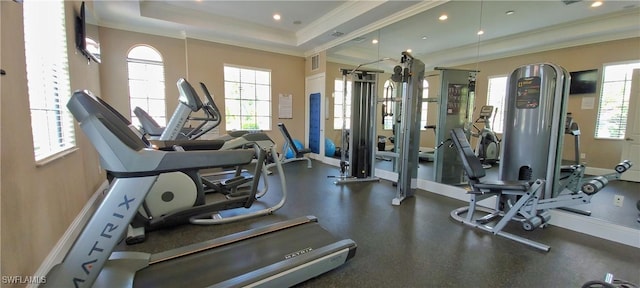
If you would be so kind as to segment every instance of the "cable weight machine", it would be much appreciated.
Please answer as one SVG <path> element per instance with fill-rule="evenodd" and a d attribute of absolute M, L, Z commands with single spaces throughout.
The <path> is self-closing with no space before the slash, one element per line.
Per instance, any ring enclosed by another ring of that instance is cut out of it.
<path fill-rule="evenodd" d="M 382 73 L 384 71 L 376 70 L 368 70 L 360 69 L 360 67 L 385 60 L 384 58 L 370 63 L 361 64 L 354 69 L 349 69 L 341 68 L 343 79 L 342 131 L 341 142 L 342 147 L 349 147 L 348 155 L 349 159 L 346 159 L 347 153 L 341 153 L 340 170 L 340 175 L 334 184 L 345 184 L 355 182 L 380 181 L 374 175 L 375 151 L 374 140 L 377 141 L 376 130 L 376 109 L 378 73 Z M 347 98 L 347 80 L 351 80 L 351 113 L 350 117 L 351 121 L 349 129 L 346 126 L 347 110 L 346 106 Z"/>

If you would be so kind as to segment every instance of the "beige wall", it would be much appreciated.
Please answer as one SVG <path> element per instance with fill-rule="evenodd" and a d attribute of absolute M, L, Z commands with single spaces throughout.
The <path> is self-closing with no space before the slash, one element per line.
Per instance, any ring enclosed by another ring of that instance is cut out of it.
<path fill-rule="evenodd" d="M 23 38 L 22 5 L 12 1 L 0 1 L 2 29 L 0 36 L 2 40 L 1 66 L 8 74 L 2 77 L 1 96 L 1 122 L 3 126 L 1 131 L 2 201 L 1 215 L 2 227 L 1 235 L 2 253 L 0 275 L 28 276 L 34 273 L 84 205 L 89 197 L 103 181 L 103 172 L 99 170 L 99 162 L 95 152 L 80 130 L 76 126 L 76 140 L 78 149 L 63 157 L 41 166 L 37 166 L 34 160 L 26 77 L 24 53 L 24 41 L 16 41 Z M 69 59 L 69 70 L 71 78 L 71 89 L 90 89 L 96 91 L 100 90 L 98 66 L 94 64 L 88 65 L 86 59 L 75 52 L 74 35 L 73 9 L 79 7 L 79 2 L 67 2 L 66 6 Z"/>
<path fill-rule="evenodd" d="M 0 117 L 3 124 L 0 134 L 2 180 L 1 184 L 2 200 L 0 209 L 2 226 L 0 241 L 2 250 L 1 275 L 32 275 L 36 270 L 86 202 L 104 179 L 104 173 L 100 170 L 97 155 L 80 130 L 76 129 L 78 149 L 64 157 L 42 166 L 36 166 L 33 158 L 23 41 L 15 41 L 23 38 L 22 5 L 11 1 L 0 1 L 1 62 L 8 75 L 1 77 Z M 294 138 L 304 139 L 305 121 L 304 77 L 308 74 L 305 58 L 284 55 L 218 44 L 192 39 L 176 39 L 103 28 L 99 29 L 103 64 L 87 64 L 86 59 L 75 52 L 72 14 L 80 2 L 67 2 L 67 27 L 71 81 L 71 89 L 88 89 L 97 93 L 126 115 L 129 110 L 125 55 L 133 45 L 141 43 L 151 45 L 160 51 L 165 62 L 167 114 L 171 114 L 177 103 L 177 90 L 174 83 L 180 77 L 187 77 L 191 83 L 204 82 L 215 95 L 218 105 L 224 110 L 223 100 L 222 65 L 229 64 L 268 69 L 272 70 L 272 113 L 277 116 L 277 97 L 279 93 L 293 94 L 293 119 L 281 120 L 274 116 L 272 136 L 280 145 L 282 141 L 274 126 L 279 121 L 284 122 Z M 640 39 L 636 38 L 519 56 L 479 63 L 477 104 L 486 102 L 486 80 L 488 76 L 509 73 L 519 65 L 545 61 L 554 62 L 572 71 L 596 68 L 601 69 L 603 63 L 640 59 Z M 582 148 L 591 167 L 609 168 L 619 161 L 621 141 L 593 139 L 596 110 L 580 110 L 580 102 L 583 97 L 599 95 L 570 96 L 570 109 L 582 130 Z M 339 77 L 339 64 L 327 63 L 321 70 L 326 71 L 327 95 L 332 95 L 333 79 Z M 332 129 L 332 118 L 327 123 L 326 135 L 338 143 L 340 132 Z M 333 115 L 333 98 L 329 97 L 329 116 Z M 476 68 L 474 63 L 467 68 Z"/>
<path fill-rule="evenodd" d="M 477 63 L 477 68 L 481 71 L 477 76 L 476 111 L 473 119 L 478 117 L 479 107 L 486 103 L 488 77 L 498 75 L 508 75 L 519 66 L 543 62 L 550 62 L 562 66 L 568 71 L 576 71 L 592 69 L 598 69 L 600 74 L 604 63 L 608 63 L 635 60 L 640 60 L 640 38 L 632 38 L 623 40 L 613 41 L 530 54 Z M 584 94 L 569 96 L 568 107 L 568 112 L 572 112 L 575 121 L 580 125 L 581 135 L 581 152 L 586 154 L 584 161 L 588 167 L 611 169 L 621 160 L 622 140 L 594 139 L 601 81 L 598 81 L 597 92 L 592 94 Z M 564 159 L 574 159 L 573 137 L 566 135 L 563 153 Z M 592 109 L 581 109 L 581 102 L 584 97 L 595 97 L 596 106 Z M 462 68 L 476 69 L 476 64 L 471 64 Z"/>
<path fill-rule="evenodd" d="M 188 69 L 189 81 L 195 86 L 199 82 L 205 83 L 210 91 L 214 96 L 219 109 L 224 113 L 224 65 L 227 64 L 271 70 L 272 116 L 271 131 L 265 131 L 270 137 L 278 143 L 278 147 L 282 147 L 284 141 L 277 127 L 277 123 L 281 122 L 285 124 L 292 137 L 303 141 L 305 133 L 305 93 L 304 89 L 305 77 L 305 58 L 273 53 L 192 39 L 187 40 Z M 278 99 L 280 94 L 291 94 L 293 98 L 293 119 L 278 119 Z M 220 124 L 220 131 L 226 131 L 225 123 Z"/>
<path fill-rule="evenodd" d="M 186 77 L 185 50 L 184 40 L 125 31 L 101 27 L 99 31 L 99 39 L 101 46 L 100 80 L 101 86 L 100 96 L 126 117 L 130 117 L 128 77 L 127 68 L 127 56 L 130 49 L 139 44 L 154 47 L 161 55 L 164 63 L 165 81 L 165 96 L 167 106 L 166 115 L 170 117 L 178 102 L 178 93 L 176 82 L 180 77 Z"/>
<path fill-rule="evenodd" d="M 304 139 L 304 109 L 305 105 L 304 88 L 304 80 L 305 58 L 290 56 L 192 39 L 177 39 L 106 28 L 100 28 L 100 36 L 102 55 L 102 62 L 100 69 L 102 87 L 101 95 L 123 114 L 129 117 L 129 100 L 126 58 L 128 52 L 134 45 L 143 44 L 151 46 L 158 50 L 163 57 L 165 73 L 166 108 L 167 118 L 172 114 L 178 102 L 178 92 L 175 83 L 179 78 L 185 77 L 200 94 L 199 82 L 203 82 L 214 96 L 217 105 L 224 114 L 224 83 L 223 66 L 227 64 L 271 70 L 272 98 L 272 131 L 266 131 L 282 148 L 283 140 L 276 126 L 278 122 L 284 122 L 293 138 Z M 278 94 L 293 94 L 293 119 L 278 119 Z M 227 130 L 223 121 L 219 128 L 222 134 Z"/>

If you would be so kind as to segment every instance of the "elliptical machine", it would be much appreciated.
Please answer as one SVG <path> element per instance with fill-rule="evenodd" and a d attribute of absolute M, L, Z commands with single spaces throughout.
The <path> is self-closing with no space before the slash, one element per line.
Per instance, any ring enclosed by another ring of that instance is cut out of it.
<path fill-rule="evenodd" d="M 499 161 L 500 149 L 500 139 L 498 139 L 496 134 L 491 128 L 491 124 L 489 120 L 497 109 L 490 105 L 486 105 L 481 107 L 479 118 L 473 123 L 473 126 L 477 132 L 470 135 L 479 138 L 475 149 L 475 153 L 481 161 L 483 168 L 487 169 L 490 168 Z M 481 129 L 476 126 L 475 123 L 483 123 L 484 127 Z"/>

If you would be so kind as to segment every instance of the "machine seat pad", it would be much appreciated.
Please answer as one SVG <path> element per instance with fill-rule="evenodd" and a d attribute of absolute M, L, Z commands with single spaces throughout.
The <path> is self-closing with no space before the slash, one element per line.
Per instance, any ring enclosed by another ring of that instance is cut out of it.
<path fill-rule="evenodd" d="M 305 154 L 313 152 L 310 150 L 312 149 L 306 148 L 302 148 L 304 149 L 299 149 L 298 151 L 298 155 L 296 156 L 301 157 Z"/>
<path fill-rule="evenodd" d="M 165 141 L 157 140 L 150 140 L 150 143 L 159 148 L 157 149 L 168 151 L 174 150 L 173 147 L 178 146 L 182 147 L 185 151 L 200 150 L 218 150 L 224 145 L 225 141 L 223 140 L 163 140 Z"/>
<path fill-rule="evenodd" d="M 474 188 L 480 189 L 497 190 L 501 191 L 502 190 L 507 190 L 524 191 L 528 190 L 530 186 L 528 182 L 522 181 L 504 181 L 496 180 L 494 181 L 490 181 L 473 184 Z"/>

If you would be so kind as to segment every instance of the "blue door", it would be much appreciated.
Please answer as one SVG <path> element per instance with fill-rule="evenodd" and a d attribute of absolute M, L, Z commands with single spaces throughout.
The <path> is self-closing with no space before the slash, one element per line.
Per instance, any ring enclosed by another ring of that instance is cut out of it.
<path fill-rule="evenodd" d="M 310 105 L 309 109 L 310 113 L 309 118 L 309 147 L 313 153 L 320 154 L 320 126 L 322 117 L 321 116 L 321 93 L 314 93 L 310 95 Z"/>

